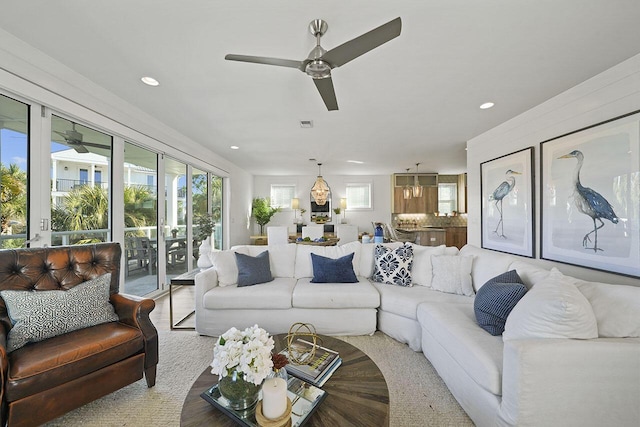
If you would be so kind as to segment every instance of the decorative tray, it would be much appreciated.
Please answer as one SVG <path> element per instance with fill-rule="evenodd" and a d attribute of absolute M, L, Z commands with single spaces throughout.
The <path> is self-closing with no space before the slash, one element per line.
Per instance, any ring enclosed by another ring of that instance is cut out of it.
<path fill-rule="evenodd" d="M 292 403 L 291 427 L 299 427 L 303 426 L 327 395 L 327 392 L 303 381 L 291 375 L 288 380 L 288 396 Z M 217 384 L 202 393 L 201 397 L 227 415 L 238 424 L 245 427 L 258 427 L 255 415 L 255 407 L 242 411 L 231 410 L 228 406 L 228 401 L 220 395 Z"/>
<path fill-rule="evenodd" d="M 339 240 L 339 238 L 331 238 L 321 242 L 317 242 L 312 240 L 311 241 L 297 240 L 291 240 L 292 243 L 300 244 L 304 245 L 325 246 L 335 246 Z"/>

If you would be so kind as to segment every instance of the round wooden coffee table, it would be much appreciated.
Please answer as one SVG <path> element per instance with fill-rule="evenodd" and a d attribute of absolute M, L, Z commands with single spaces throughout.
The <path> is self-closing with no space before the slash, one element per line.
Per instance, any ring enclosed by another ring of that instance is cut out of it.
<path fill-rule="evenodd" d="M 376 364 L 365 354 L 355 347 L 341 340 L 327 336 L 321 336 L 323 346 L 337 351 L 344 361 L 322 388 L 327 392 L 327 396 L 304 426 L 389 426 L 389 395 L 386 381 Z M 218 382 L 217 376 L 210 373 L 209 367 L 197 379 L 186 396 L 181 415 L 181 426 L 188 427 L 193 426 L 212 425 L 225 427 L 237 426 L 233 420 L 203 399 L 200 394 Z M 285 346 L 285 334 L 274 336 L 277 352 Z"/>

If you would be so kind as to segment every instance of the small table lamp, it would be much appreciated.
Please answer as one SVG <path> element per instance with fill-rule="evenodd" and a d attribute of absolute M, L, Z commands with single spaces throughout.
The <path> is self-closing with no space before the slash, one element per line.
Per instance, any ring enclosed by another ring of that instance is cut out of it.
<path fill-rule="evenodd" d="M 296 223 L 297 219 L 297 211 L 299 208 L 299 199 L 297 198 L 292 198 L 291 201 L 291 207 L 294 211 L 294 223 Z"/>
<path fill-rule="evenodd" d="M 347 199 L 345 198 L 341 198 L 340 201 L 340 207 L 342 210 L 343 214 L 343 218 L 342 223 L 346 223 L 346 215 L 347 203 Z"/>

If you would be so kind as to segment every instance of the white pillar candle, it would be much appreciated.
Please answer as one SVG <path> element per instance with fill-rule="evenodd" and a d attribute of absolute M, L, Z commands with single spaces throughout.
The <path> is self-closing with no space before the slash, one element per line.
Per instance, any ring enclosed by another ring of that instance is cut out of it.
<path fill-rule="evenodd" d="M 281 417 L 285 412 L 287 405 L 287 384 L 285 380 L 281 378 L 270 378 L 265 381 L 262 388 L 263 397 L 262 406 L 262 411 L 264 416 L 269 419 L 275 419 Z"/>

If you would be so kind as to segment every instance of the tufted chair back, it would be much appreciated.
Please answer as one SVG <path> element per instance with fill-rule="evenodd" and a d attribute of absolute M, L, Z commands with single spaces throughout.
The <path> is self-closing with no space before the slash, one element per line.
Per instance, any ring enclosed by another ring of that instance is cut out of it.
<path fill-rule="evenodd" d="M 118 293 L 121 252 L 120 243 L 100 243 L 87 245 L 39 248 L 0 250 L 0 290 L 18 290 L 33 291 L 56 290 L 68 290 L 79 284 L 110 272 L 112 274 L 110 290 L 111 294 Z M 8 317 L 4 302 L 0 297 L 0 321 L 4 326 L 6 331 L 11 330 L 11 323 Z"/>

